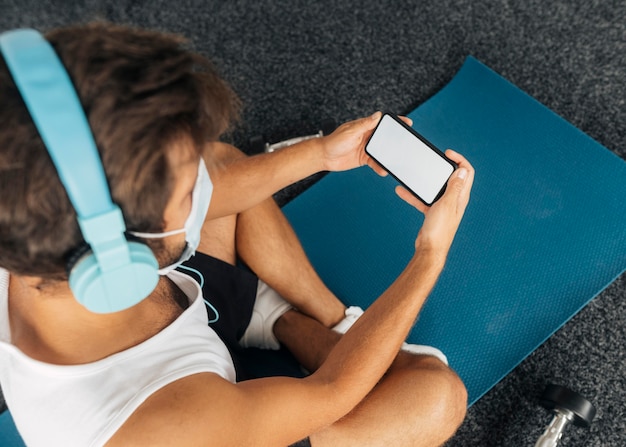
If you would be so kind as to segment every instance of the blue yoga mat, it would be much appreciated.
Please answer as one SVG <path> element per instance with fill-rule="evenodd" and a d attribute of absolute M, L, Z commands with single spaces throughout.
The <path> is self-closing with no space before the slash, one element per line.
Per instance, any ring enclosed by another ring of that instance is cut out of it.
<path fill-rule="evenodd" d="M 414 120 L 414 128 L 442 149 L 453 148 L 467 157 L 477 171 L 471 200 L 444 270 L 409 337 L 409 342 L 432 345 L 442 349 L 468 388 L 470 406 L 484 394 L 626 269 L 626 162 L 470 56 L 453 80 L 432 98 L 408 115 Z M 401 272 L 412 255 L 415 237 L 424 218 L 394 194 L 395 180 L 379 177 L 366 167 L 343 173 L 331 173 L 283 208 L 322 279 L 347 304 L 368 307 Z"/>
<path fill-rule="evenodd" d="M 23 441 L 18 433 L 11 415 L 8 411 L 6 411 L 0 414 L 0 446 L 5 447 L 24 447 L 25 445 Z"/>
<path fill-rule="evenodd" d="M 443 90 L 410 114 L 415 128 L 441 148 L 453 147 L 471 161 L 477 171 L 472 199 L 442 275 L 409 338 L 410 342 L 433 345 L 442 349 L 468 388 L 471 405 L 626 269 L 626 207 L 622 206 L 626 191 L 626 163 L 473 58 L 468 59 L 458 74 Z M 414 240 L 422 221 L 420 214 L 395 196 L 393 179 L 379 177 L 365 167 L 345 173 L 330 174 L 284 208 L 315 267 L 332 290 L 346 303 L 366 307 L 392 283 L 411 256 Z M 0 446 L 23 446 L 8 412 L 0 415 Z"/>

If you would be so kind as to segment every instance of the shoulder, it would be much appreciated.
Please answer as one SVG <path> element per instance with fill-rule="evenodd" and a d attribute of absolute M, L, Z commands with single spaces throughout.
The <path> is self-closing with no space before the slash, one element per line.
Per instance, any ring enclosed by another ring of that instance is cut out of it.
<path fill-rule="evenodd" d="M 203 156 L 206 163 L 228 163 L 232 161 L 247 157 L 247 155 L 239 149 L 231 144 L 220 142 L 210 142 L 205 145 L 203 152 Z"/>

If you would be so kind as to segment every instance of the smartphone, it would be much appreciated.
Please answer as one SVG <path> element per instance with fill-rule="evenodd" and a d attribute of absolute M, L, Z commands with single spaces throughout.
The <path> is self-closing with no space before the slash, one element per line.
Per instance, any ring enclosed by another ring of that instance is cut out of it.
<path fill-rule="evenodd" d="M 449 178 L 458 166 L 441 151 L 421 135 L 394 115 L 385 113 L 365 146 L 365 151 L 369 155 L 415 196 L 429 207 L 443 195 Z"/>

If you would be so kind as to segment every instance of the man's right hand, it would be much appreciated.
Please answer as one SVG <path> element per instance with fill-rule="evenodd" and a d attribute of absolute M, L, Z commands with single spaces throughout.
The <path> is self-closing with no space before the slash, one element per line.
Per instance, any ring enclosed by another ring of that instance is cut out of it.
<path fill-rule="evenodd" d="M 403 187 L 399 186 L 395 189 L 398 196 L 422 212 L 426 217 L 416 240 L 416 250 L 425 250 L 440 254 L 445 258 L 451 245 L 468 203 L 475 173 L 470 163 L 461 155 L 451 150 L 447 150 L 445 155 L 458 164 L 458 168 L 449 179 L 446 191 L 442 197 L 430 207 L 422 203 Z"/>

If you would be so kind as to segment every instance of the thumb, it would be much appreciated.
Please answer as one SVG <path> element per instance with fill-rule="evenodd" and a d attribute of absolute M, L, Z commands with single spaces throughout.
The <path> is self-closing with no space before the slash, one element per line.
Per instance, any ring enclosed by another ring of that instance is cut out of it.
<path fill-rule="evenodd" d="M 465 167 L 461 167 L 455 171 L 448 181 L 446 195 L 452 196 L 454 200 L 456 200 L 458 205 L 462 207 L 467 203 L 468 199 L 467 195 L 468 187 L 468 171 Z"/>
<path fill-rule="evenodd" d="M 457 183 L 462 186 L 467 178 L 468 172 L 469 171 L 465 168 L 461 167 L 455 171 L 451 177 L 450 181 L 455 181 L 453 182 Z"/>
<path fill-rule="evenodd" d="M 382 112 L 378 111 L 373 114 L 367 117 L 366 117 L 361 120 L 362 123 L 366 129 L 371 129 L 375 127 L 378 123 L 380 120 L 382 116 Z"/>

